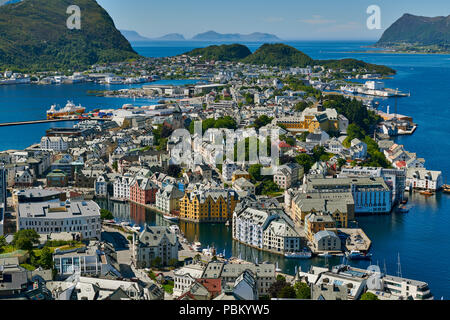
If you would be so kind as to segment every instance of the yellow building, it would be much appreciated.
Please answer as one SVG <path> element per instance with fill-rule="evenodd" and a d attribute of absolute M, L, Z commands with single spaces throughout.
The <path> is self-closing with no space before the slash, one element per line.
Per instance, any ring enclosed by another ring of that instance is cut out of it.
<path fill-rule="evenodd" d="M 296 116 L 277 118 L 276 120 L 276 124 L 282 124 L 287 130 L 292 131 L 305 132 L 303 131 L 313 132 L 319 128 L 324 131 L 339 131 L 339 126 L 338 115 L 335 109 L 324 109 L 319 103 L 315 106 L 310 108 L 305 109 L 300 116 Z"/>
<path fill-rule="evenodd" d="M 197 222 L 224 222 L 231 219 L 233 213 L 238 201 L 238 195 L 233 191 L 227 191 L 197 191 L 185 194 L 184 196 L 180 201 L 180 219 Z"/>
<path fill-rule="evenodd" d="M 305 222 L 304 229 L 308 239 L 312 243 L 314 239 L 314 235 L 318 232 L 326 229 L 327 228 L 336 228 L 336 223 L 331 215 L 327 213 L 320 213 L 312 212 L 305 217 Z"/>

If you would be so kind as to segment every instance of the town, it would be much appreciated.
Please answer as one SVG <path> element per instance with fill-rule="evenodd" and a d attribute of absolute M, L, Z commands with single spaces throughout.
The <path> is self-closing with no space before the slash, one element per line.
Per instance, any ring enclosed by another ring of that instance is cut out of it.
<path fill-rule="evenodd" d="M 278 299 L 351 300 L 417 300 L 434 299 L 427 283 L 350 265 L 353 260 L 370 260 L 372 241 L 355 220 L 360 215 L 383 215 L 408 212 L 408 192 L 430 197 L 441 191 L 450 192 L 440 171 L 426 168 L 424 159 L 392 141 L 398 134 L 412 134 L 417 126 L 410 117 L 378 110 L 373 95 L 401 95 L 382 87 L 380 82 L 370 81 L 356 94 L 348 93 L 347 79 L 378 79 L 382 76 L 363 69 L 336 69 L 313 65 L 306 68 L 288 68 L 249 65 L 241 62 L 211 61 L 185 54 L 170 58 L 157 58 L 96 66 L 68 77 L 46 74 L 29 76 L 6 71 L 2 82 L 67 83 L 89 81 L 143 84 L 139 87 L 93 93 L 101 96 L 159 100 L 156 104 L 145 106 L 125 105 L 119 109 L 86 110 L 86 106 L 75 106 L 76 100 L 58 111 L 54 105 L 43 117 L 78 120 L 72 128 L 50 128 L 39 142 L 22 150 L 4 150 L 0 154 L 0 298 L 75 300 L 247 300 Z M 231 227 L 231 241 L 287 259 L 300 259 L 342 257 L 342 263 L 334 266 L 311 266 L 310 270 L 296 269 L 295 274 L 286 274 L 272 261 L 250 261 L 218 251 L 212 244 L 188 241 L 177 225 L 182 220 L 204 225 L 219 223 Z M 133 204 L 151 210 L 168 223 L 164 226 L 141 225 L 115 221 L 114 213 L 103 207 L 101 201 Z M 195 157 L 176 162 L 186 143 L 172 133 L 182 129 L 194 136 L 196 123 L 200 123 L 201 143 L 187 143 Z M 232 136 L 232 143 L 224 138 L 229 130 L 277 132 L 277 139 L 259 139 L 253 152 L 250 137 Z M 279 153 L 278 164 L 260 156 L 258 164 L 249 161 L 253 153 L 264 148 L 275 150 Z M 196 83 L 179 85 L 146 83 L 161 79 L 192 79 Z M 267 168 L 275 168 L 271 175 L 261 174 Z M 244 154 L 244 161 L 237 161 L 239 150 Z"/>

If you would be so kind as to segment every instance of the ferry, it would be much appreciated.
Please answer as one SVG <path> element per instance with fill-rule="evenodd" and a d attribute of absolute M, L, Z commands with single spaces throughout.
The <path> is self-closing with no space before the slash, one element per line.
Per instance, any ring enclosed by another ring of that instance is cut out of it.
<path fill-rule="evenodd" d="M 312 257 L 312 253 L 309 251 L 304 250 L 306 251 L 296 252 L 289 252 L 285 253 L 285 257 L 289 259 L 308 259 Z"/>
<path fill-rule="evenodd" d="M 350 251 L 352 252 L 346 252 L 346 257 L 351 260 L 370 260 L 372 256 L 373 255 L 369 253 L 365 254 L 360 252 L 361 251 L 355 250 Z"/>
<path fill-rule="evenodd" d="M 65 107 L 58 110 L 56 109 L 56 105 L 52 105 L 50 109 L 47 112 L 47 118 L 48 120 L 71 115 L 80 115 L 84 113 L 85 112 L 85 108 L 80 105 L 76 107 L 72 101 L 68 101 Z"/>

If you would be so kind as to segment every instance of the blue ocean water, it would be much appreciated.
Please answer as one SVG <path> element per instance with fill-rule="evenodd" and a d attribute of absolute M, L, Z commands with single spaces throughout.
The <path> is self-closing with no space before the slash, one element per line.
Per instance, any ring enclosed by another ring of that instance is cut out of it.
<path fill-rule="evenodd" d="M 397 70 L 397 75 L 391 80 L 384 81 L 388 87 L 411 93 L 410 97 L 398 99 L 398 113 L 411 116 L 419 126 L 414 135 L 397 138 L 398 142 L 405 145 L 406 149 L 426 159 L 427 169 L 441 170 L 446 178 L 450 175 L 450 101 L 450 89 L 448 78 L 450 71 L 450 55 L 389 54 L 364 52 L 369 42 L 286 42 L 316 59 L 356 58 L 367 62 L 387 65 Z M 372 240 L 373 263 L 378 264 L 383 271 L 385 264 L 388 273 L 396 275 L 398 270 L 398 255 L 400 255 L 402 276 L 428 282 L 436 298 L 443 297 L 450 300 L 450 275 L 447 271 L 450 264 L 450 195 L 440 194 L 430 198 L 412 194 L 409 203 L 412 207 L 409 213 L 381 216 L 359 217 L 358 222 Z M 52 103 L 63 105 L 68 98 L 86 106 L 89 110 L 97 108 L 120 107 L 125 103 L 146 104 L 152 102 L 126 99 L 93 97 L 86 94 L 86 90 L 98 90 L 100 85 L 88 84 L 77 85 L 39 86 L 26 85 L 14 86 L 0 86 L 0 122 L 41 118 Z M 311 264 L 336 264 L 342 262 L 337 258 L 326 260 L 318 258 L 311 260 L 287 260 L 281 257 L 257 251 L 232 242 L 230 230 L 223 225 L 201 225 L 189 223 L 180 223 L 181 229 L 191 241 L 197 240 L 205 244 L 214 244 L 219 251 L 226 250 L 227 256 L 234 255 L 252 260 L 277 262 L 285 272 L 293 273 L 296 265 L 306 269 Z M 55 124 L 20 127 L 0 128 L 0 150 L 23 148 L 39 140 L 47 128 L 55 126 Z M 140 54 L 151 57 L 171 56 L 183 53 L 195 48 L 212 44 L 207 42 L 153 42 L 133 44 L 135 48 Z M 151 224 L 166 224 L 161 216 L 142 208 L 111 204 L 111 207 L 120 218 L 142 224 L 146 221 Z M 383 107 L 390 105 L 393 112 L 394 101 L 387 99 L 380 102 Z M 253 51 L 260 47 L 261 43 L 245 43 Z M 368 267 L 368 262 L 351 263 L 363 267 Z"/>

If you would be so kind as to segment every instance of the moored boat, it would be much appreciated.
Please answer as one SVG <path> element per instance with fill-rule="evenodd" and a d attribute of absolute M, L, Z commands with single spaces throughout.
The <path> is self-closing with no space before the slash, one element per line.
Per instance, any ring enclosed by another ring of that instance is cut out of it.
<path fill-rule="evenodd" d="M 434 192 L 430 190 L 423 190 L 419 192 L 421 195 L 430 196 L 434 195 Z"/>
<path fill-rule="evenodd" d="M 350 252 L 346 252 L 346 257 L 351 260 L 370 260 L 372 256 L 372 254 L 368 253 L 363 253 L 358 250 L 353 250 Z"/>
<path fill-rule="evenodd" d="M 309 251 L 302 251 L 300 252 L 289 252 L 285 253 L 285 257 L 289 259 L 308 259 L 312 257 L 312 253 Z"/>
<path fill-rule="evenodd" d="M 398 213 L 408 213 L 409 211 L 409 210 L 405 205 L 401 205 L 399 206 L 394 210 Z"/>
<path fill-rule="evenodd" d="M 163 214 L 163 218 L 167 220 L 175 222 L 179 220 L 178 217 L 165 214 L 164 216 Z"/>

